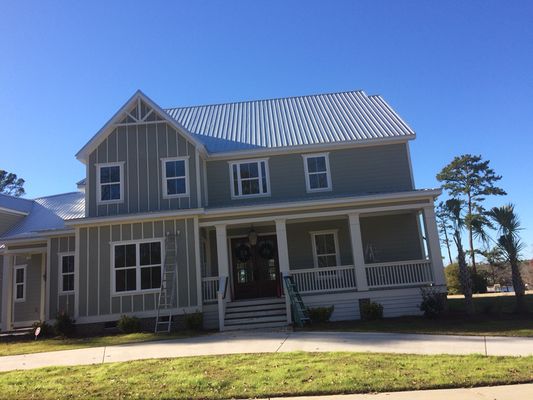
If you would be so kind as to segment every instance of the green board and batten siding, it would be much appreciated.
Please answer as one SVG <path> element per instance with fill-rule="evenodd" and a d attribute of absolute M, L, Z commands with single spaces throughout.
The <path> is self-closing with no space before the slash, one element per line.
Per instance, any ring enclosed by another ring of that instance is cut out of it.
<path fill-rule="evenodd" d="M 163 240 L 166 233 L 180 231 L 177 239 L 178 265 L 178 289 L 177 304 L 180 309 L 185 309 L 198 306 L 197 276 L 196 271 L 194 228 L 194 218 L 174 219 L 124 224 L 120 224 L 83 228 L 79 229 L 79 258 L 78 262 L 79 280 L 79 318 L 90 317 L 119 316 L 125 313 L 137 313 L 153 311 L 157 308 L 158 291 L 132 293 L 117 295 L 113 295 L 111 286 L 112 262 L 111 250 L 113 243 L 119 242 L 152 239 Z"/>
<path fill-rule="evenodd" d="M 227 160 L 211 161 L 207 163 L 207 172 L 209 184 L 208 198 L 210 207 L 218 207 L 243 204 L 302 200 L 312 198 L 394 192 L 408 191 L 413 189 L 407 146 L 403 143 L 380 146 L 344 149 L 329 151 L 329 157 L 330 171 L 332 183 L 332 191 L 311 193 L 306 192 L 304 161 L 301 153 L 268 156 L 271 196 L 242 199 L 232 199 L 230 189 L 230 174 Z"/>
<path fill-rule="evenodd" d="M 104 141 L 89 156 L 88 216 L 92 217 L 165 210 L 196 208 L 202 203 L 198 196 L 195 147 L 173 128 L 166 123 L 162 122 L 146 125 L 126 126 L 118 127 L 110 133 Z M 97 170 L 96 163 L 124 162 L 124 201 L 118 204 L 98 205 L 96 199 L 96 178 Z M 164 199 L 162 193 L 162 174 L 161 158 L 189 156 L 189 196 L 180 198 Z"/>
<path fill-rule="evenodd" d="M 75 250 L 75 236 L 66 236 L 64 237 L 55 237 L 50 239 L 50 254 L 49 258 L 50 262 L 50 278 L 49 285 L 50 289 L 49 308 L 49 312 L 50 318 L 55 318 L 59 312 L 67 312 L 70 316 L 75 316 L 75 296 L 74 292 L 70 293 L 60 293 L 60 283 L 62 268 L 61 261 L 62 263 L 61 256 L 65 253 L 70 253 L 74 254 Z"/>
<path fill-rule="evenodd" d="M 26 265 L 26 274 L 25 281 L 26 285 L 25 292 L 25 301 L 21 302 L 14 302 L 13 307 L 13 322 L 15 323 L 40 321 L 41 294 L 42 272 L 43 258 L 43 254 L 31 254 L 28 259 L 24 256 L 18 256 L 14 257 L 14 267 L 21 265 Z"/>

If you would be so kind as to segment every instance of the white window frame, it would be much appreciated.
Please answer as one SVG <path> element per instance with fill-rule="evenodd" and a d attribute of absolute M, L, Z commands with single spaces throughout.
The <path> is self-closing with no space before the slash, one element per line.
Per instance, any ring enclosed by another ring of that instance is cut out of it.
<path fill-rule="evenodd" d="M 26 297 L 27 275 L 27 265 L 15 265 L 13 268 L 13 301 L 16 303 L 24 302 L 26 301 Z M 21 283 L 17 283 L 16 280 L 17 270 L 19 270 L 20 269 L 24 270 L 23 271 L 23 282 Z M 23 297 L 21 298 L 17 298 L 17 286 L 22 284 L 23 288 Z"/>
<path fill-rule="evenodd" d="M 232 200 L 233 199 L 251 198 L 258 197 L 266 197 L 271 195 L 270 184 L 269 167 L 268 158 L 263 158 L 259 159 L 250 159 L 234 161 L 229 161 L 229 180 Z M 252 194 L 242 195 L 242 182 L 240 174 L 240 164 L 256 163 L 258 164 L 259 180 L 259 187 L 262 192 L 262 177 L 263 179 L 260 163 L 265 162 L 265 173 L 267 190 L 268 191 L 256 194 Z M 239 195 L 235 194 L 234 186 L 233 173 L 233 166 L 236 164 L 237 168 Z"/>
<path fill-rule="evenodd" d="M 124 202 L 124 162 L 114 162 L 110 163 L 99 163 L 95 164 L 96 168 L 96 193 L 97 197 L 96 200 L 98 205 L 113 204 L 118 204 Z M 114 167 L 118 166 L 120 170 L 120 199 L 105 200 L 101 200 L 101 185 L 106 183 L 100 183 L 101 175 L 101 169 L 107 167 Z"/>
<path fill-rule="evenodd" d="M 140 244 L 145 243 L 150 243 L 159 242 L 161 247 L 161 281 L 163 278 L 163 274 L 165 258 L 164 238 L 151 238 L 149 239 L 133 240 L 114 242 L 111 245 L 111 272 L 111 294 L 114 296 L 118 296 L 143 293 L 158 293 L 161 288 L 141 289 L 141 276 L 140 253 Z M 128 291 L 116 291 L 115 261 L 115 246 L 130 245 L 135 243 L 136 249 L 136 263 L 135 267 L 136 271 L 136 289 Z M 141 267 L 151 267 L 147 265 Z"/>
<path fill-rule="evenodd" d="M 312 244 L 313 255 L 314 267 L 317 268 L 325 268 L 323 267 L 319 267 L 318 260 L 318 256 L 331 256 L 334 254 L 325 254 L 317 255 L 316 239 L 315 241 L 316 236 L 324 235 L 329 234 L 333 234 L 334 240 L 335 252 L 336 262 L 336 266 L 340 266 L 340 251 L 338 239 L 338 232 L 337 228 L 332 230 L 326 230 L 316 231 L 310 232 Z"/>
<path fill-rule="evenodd" d="M 162 195 L 164 199 L 181 198 L 190 196 L 189 177 L 189 156 L 181 156 L 179 157 L 175 157 L 161 158 L 161 167 L 162 175 L 161 173 L 162 183 Z M 166 162 L 170 161 L 184 161 L 185 171 L 185 193 L 175 194 L 171 195 L 167 194 L 167 180 L 169 179 L 180 178 L 178 177 L 166 177 Z"/>
<path fill-rule="evenodd" d="M 308 193 L 319 192 L 332 191 L 332 185 L 330 169 L 329 157 L 329 153 L 327 152 L 325 153 L 320 153 L 306 154 L 302 155 L 304 164 L 305 176 L 306 190 Z M 328 186 L 324 188 L 316 188 L 314 189 L 310 187 L 310 174 L 317 174 L 315 173 L 310 173 L 308 169 L 308 158 L 315 158 L 319 157 L 325 157 L 326 172 Z"/>
<path fill-rule="evenodd" d="M 63 275 L 74 275 L 74 283 L 76 278 L 76 267 L 75 252 L 65 252 L 63 253 L 58 253 L 58 280 L 59 294 L 71 294 L 75 292 L 75 287 L 71 290 L 64 290 L 63 285 Z M 63 258 L 71 256 L 74 257 L 74 268 L 73 272 L 69 273 L 64 273 L 62 269 L 63 265 Z"/>

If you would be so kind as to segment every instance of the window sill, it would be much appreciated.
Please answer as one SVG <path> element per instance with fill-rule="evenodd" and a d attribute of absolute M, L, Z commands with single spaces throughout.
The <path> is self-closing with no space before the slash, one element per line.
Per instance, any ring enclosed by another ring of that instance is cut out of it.
<path fill-rule="evenodd" d="M 121 200 L 117 200 L 101 201 L 97 201 L 97 205 L 105 205 L 116 204 L 120 204 L 124 203 L 124 200 L 120 199 Z"/>
<path fill-rule="evenodd" d="M 318 189 L 307 189 L 306 192 L 309 193 L 326 192 L 331 192 L 332 190 L 332 188 L 322 188 Z"/>
<path fill-rule="evenodd" d="M 265 193 L 267 194 L 260 194 L 246 195 L 236 196 L 232 195 L 231 198 L 232 200 L 236 200 L 254 198 L 260 198 L 271 197 L 271 194 L 269 193 Z"/>
<path fill-rule="evenodd" d="M 163 199 L 167 200 L 183 198 L 187 198 L 191 196 L 190 195 L 189 193 L 184 193 L 186 194 L 168 195 L 163 195 Z"/>
<path fill-rule="evenodd" d="M 111 295 L 112 296 L 116 297 L 129 295 L 133 295 L 152 294 L 161 292 L 159 288 L 155 289 L 151 289 L 139 290 L 130 291 L 112 292 Z"/>

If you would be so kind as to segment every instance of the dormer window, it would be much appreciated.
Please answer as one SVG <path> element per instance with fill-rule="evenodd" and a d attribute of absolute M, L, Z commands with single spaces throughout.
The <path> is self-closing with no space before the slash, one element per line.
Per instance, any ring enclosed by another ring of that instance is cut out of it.
<path fill-rule="evenodd" d="M 260 160 L 249 160 L 230 163 L 231 193 L 233 198 L 241 198 L 270 195 L 270 186 L 268 172 L 268 162 L 265 158 Z"/>
<path fill-rule="evenodd" d="M 167 199 L 172 198 L 184 197 L 189 195 L 189 188 L 188 169 L 189 157 L 176 157 L 174 158 L 168 158 L 162 159 L 162 182 L 163 198 Z"/>
<path fill-rule="evenodd" d="M 97 164 L 97 203 L 102 204 L 119 203 L 123 201 L 124 198 L 123 193 L 123 166 L 123 162 L 115 163 Z"/>
<path fill-rule="evenodd" d="M 312 154 L 304 155 L 304 166 L 306 178 L 306 186 L 307 192 L 329 191 L 332 189 L 328 153 L 324 153 L 320 154 Z"/>

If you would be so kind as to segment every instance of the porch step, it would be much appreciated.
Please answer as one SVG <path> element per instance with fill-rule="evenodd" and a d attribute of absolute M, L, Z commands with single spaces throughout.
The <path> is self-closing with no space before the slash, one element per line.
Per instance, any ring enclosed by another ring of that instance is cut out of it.
<path fill-rule="evenodd" d="M 227 304 L 224 322 L 224 330 L 258 329 L 267 328 L 275 328 L 287 326 L 287 318 L 285 300 L 278 298 L 271 298 L 269 299 L 263 299 L 240 301 L 232 302 Z"/>
<path fill-rule="evenodd" d="M 224 330 L 227 331 L 243 330 L 258 329 L 279 328 L 283 328 L 287 326 L 286 320 L 283 322 L 279 322 L 261 323 L 245 325 L 235 325 L 225 326 Z"/>

